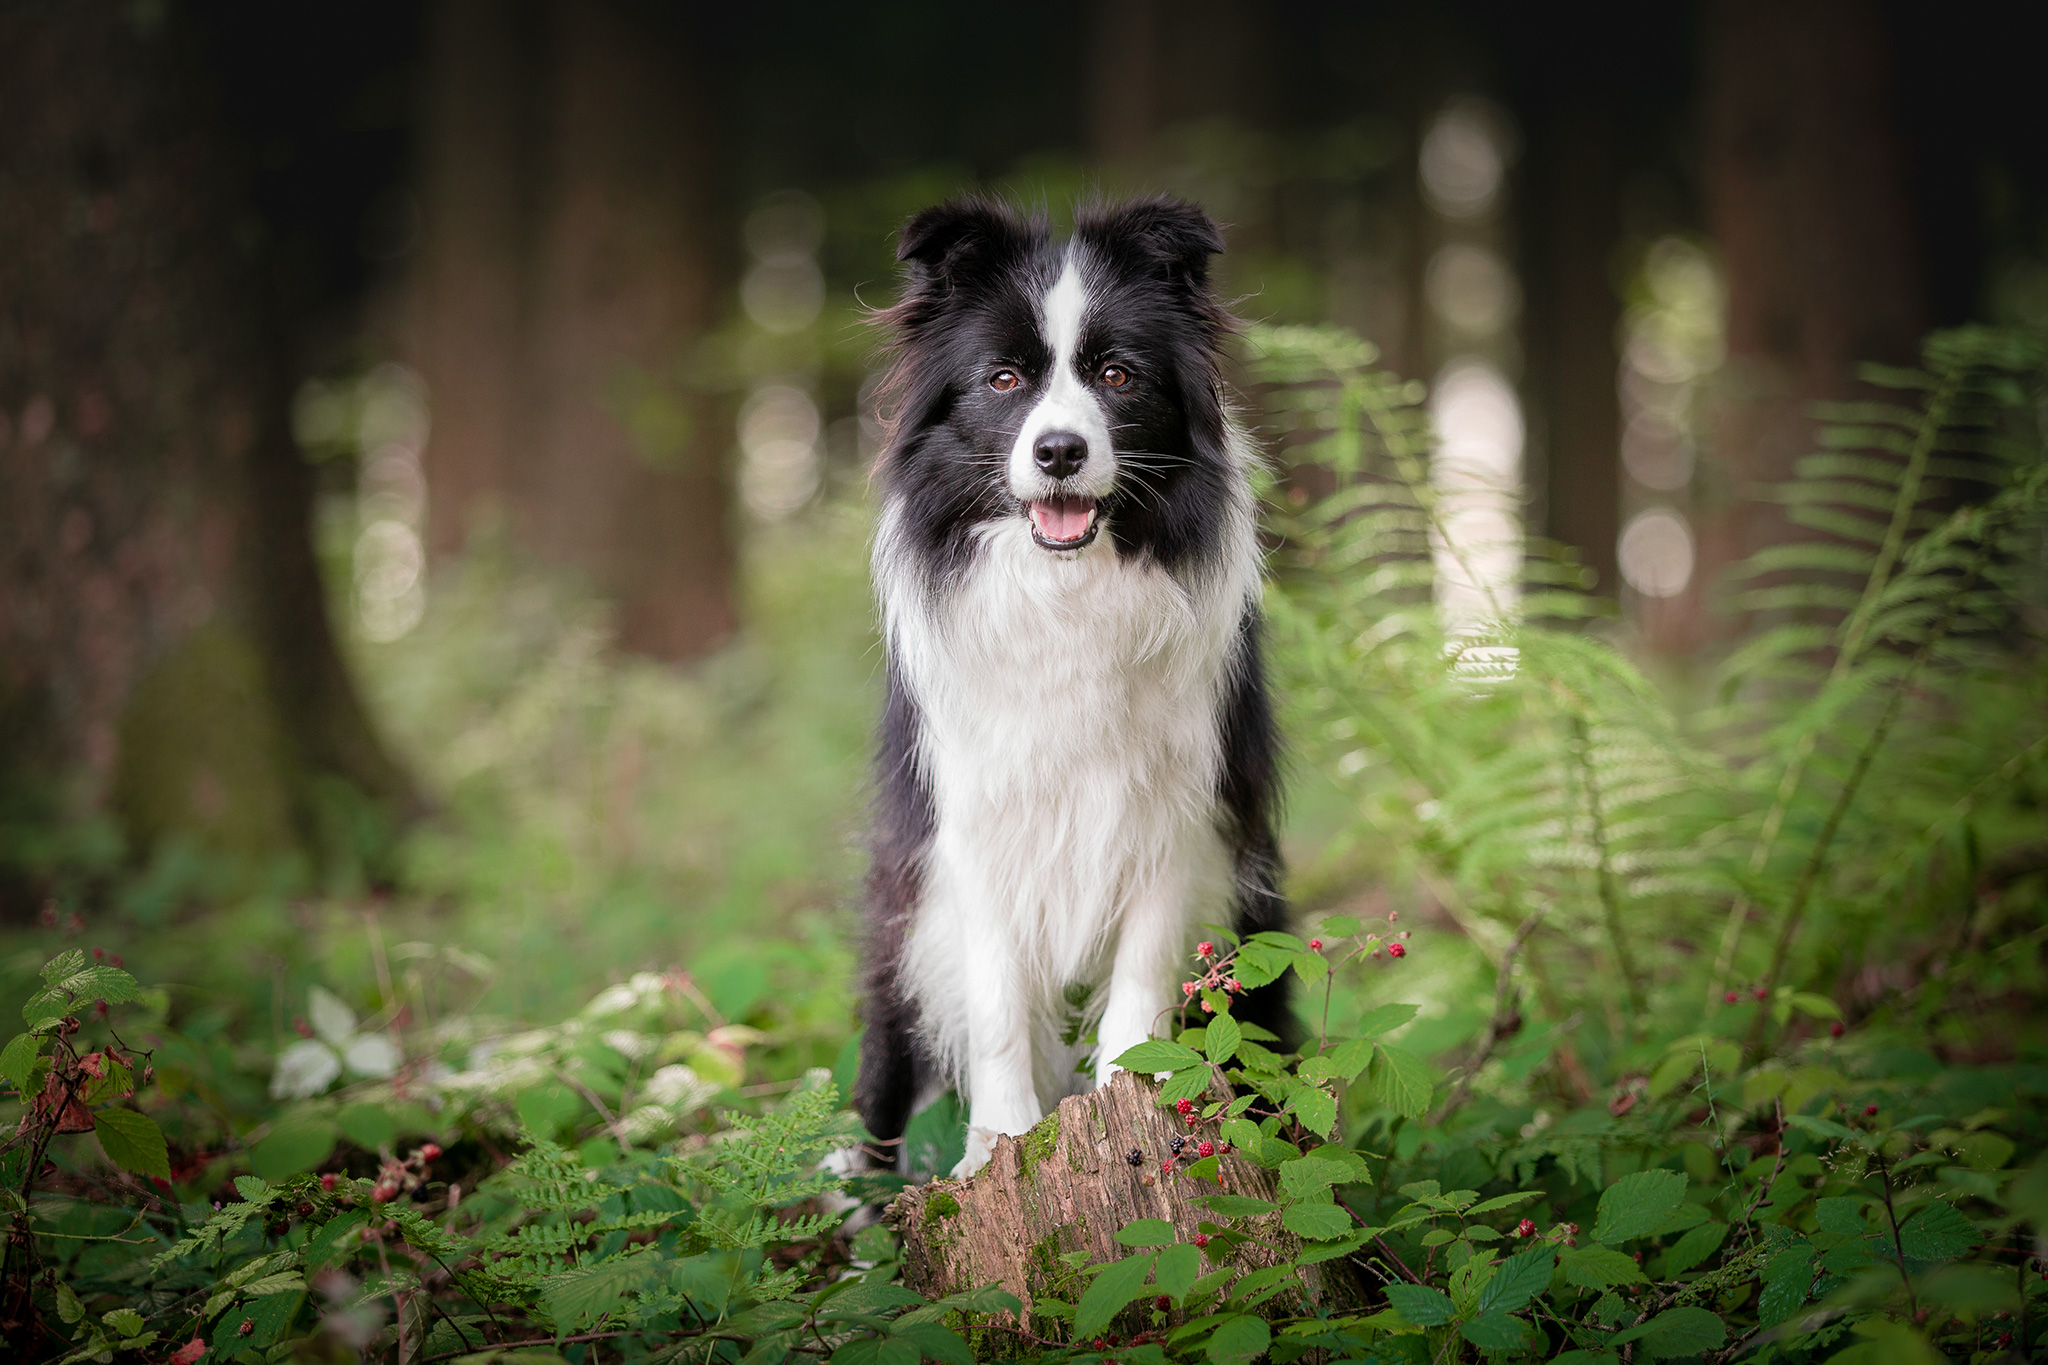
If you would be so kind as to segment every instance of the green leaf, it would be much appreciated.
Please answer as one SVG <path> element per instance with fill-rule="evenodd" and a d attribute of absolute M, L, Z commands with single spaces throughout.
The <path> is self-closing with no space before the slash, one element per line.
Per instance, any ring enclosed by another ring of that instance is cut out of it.
<path fill-rule="evenodd" d="M 1371 1091 L 1377 1100 L 1403 1117 L 1419 1118 L 1427 1111 L 1435 1082 L 1428 1067 L 1420 1058 L 1393 1045 L 1377 1044 L 1370 1072 Z"/>
<path fill-rule="evenodd" d="M 1908 1259 L 1926 1262 L 1952 1259 L 1965 1255 L 1982 1237 L 1972 1222 L 1947 1202 L 1936 1200 L 1915 1213 L 1899 1228 L 1899 1245 Z"/>
<path fill-rule="evenodd" d="M 1488 1312 L 1460 1325 L 1460 1333 L 1466 1340 L 1483 1349 L 1496 1350 L 1511 1350 L 1524 1348 L 1532 1339 L 1533 1331 L 1525 1322 L 1504 1312 Z"/>
<path fill-rule="evenodd" d="M 333 1151 L 336 1139 L 336 1126 L 323 1120 L 301 1118 L 281 1122 L 250 1150 L 251 1165 L 256 1174 L 271 1182 L 315 1168 Z"/>
<path fill-rule="evenodd" d="M 1135 1220 L 1126 1224 L 1114 1234 L 1115 1240 L 1128 1247 L 1147 1248 L 1173 1244 L 1177 1239 L 1177 1234 L 1171 1223 L 1164 1219 L 1148 1218 Z"/>
<path fill-rule="evenodd" d="M 1239 1026 L 1229 1015 L 1219 1013 L 1213 1017 L 1205 1031 L 1205 1050 L 1211 1064 L 1221 1065 L 1231 1060 L 1236 1054 L 1243 1040 Z"/>
<path fill-rule="evenodd" d="M 1308 1082 L 1296 1081 L 1289 1089 L 1288 1106 L 1305 1129 L 1317 1134 L 1328 1135 L 1334 1127 L 1336 1120 L 1335 1099 L 1319 1086 Z"/>
<path fill-rule="evenodd" d="M 572 1269 L 540 1281 L 543 1304 L 558 1331 L 593 1322 L 620 1305 L 627 1296 L 645 1287 L 659 1275 L 662 1263 L 653 1256 L 637 1255 Z"/>
<path fill-rule="evenodd" d="M 1162 1103 L 1175 1103 L 1181 1099 L 1196 1100 L 1207 1094 L 1214 1075 L 1206 1064 L 1196 1064 L 1175 1073 L 1161 1087 L 1159 1097 Z"/>
<path fill-rule="evenodd" d="M 1759 1324 L 1764 1327 L 1773 1327 L 1788 1320 L 1806 1300 L 1813 1278 L 1812 1266 L 1814 1251 L 1811 1245 L 1802 1243 L 1777 1252 L 1766 1265 L 1763 1274 L 1763 1287 L 1758 1304 Z"/>
<path fill-rule="evenodd" d="M 1631 1255 L 1608 1248 L 1595 1246 L 1564 1249 L 1561 1258 L 1568 1283 L 1581 1288 L 1596 1289 L 1641 1282 L 1646 1278 Z"/>
<path fill-rule="evenodd" d="M 262 1350 L 275 1344 L 286 1335 L 306 1298 L 304 1289 L 257 1298 L 242 1310 L 225 1314 L 217 1326 L 212 1340 L 213 1358 L 225 1360 L 246 1349 Z M 252 1326 L 249 1334 L 243 1335 L 240 1328 L 245 1320 Z"/>
<path fill-rule="evenodd" d="M 1155 1261 L 1155 1255 L 1147 1253 L 1130 1256 L 1106 1266 L 1098 1272 L 1077 1306 L 1073 1328 L 1078 1337 L 1091 1337 L 1101 1332 L 1112 1319 L 1143 1292 L 1146 1278 Z"/>
<path fill-rule="evenodd" d="M 921 1346 L 914 1340 L 896 1336 L 861 1336 L 846 1342 L 836 1349 L 830 1358 L 832 1365 L 919 1365 Z"/>
<path fill-rule="evenodd" d="M 40 1053 L 41 1039 L 33 1034 L 23 1033 L 14 1037 L 0 1054 L 0 1076 L 21 1091 L 26 1091 L 34 1065 Z"/>
<path fill-rule="evenodd" d="M 935 1306 L 971 1313 L 1018 1312 L 1022 1306 L 1020 1299 L 997 1285 L 991 1284 L 949 1295 L 936 1301 Z"/>
<path fill-rule="evenodd" d="M 132 1309 L 115 1309 L 103 1315 L 102 1320 L 109 1328 L 122 1337 L 134 1337 L 144 1330 L 145 1322 L 141 1314 Z"/>
<path fill-rule="evenodd" d="M 1465 1211 L 1467 1218 L 1516 1206 L 1543 1197 L 1543 1191 L 1520 1191 L 1489 1198 L 1477 1204 Z"/>
<path fill-rule="evenodd" d="M 1353 1221 L 1343 1208 L 1333 1203 L 1304 1202 L 1289 1205 L 1282 1214 L 1282 1225 L 1300 1237 L 1314 1241 L 1326 1241 L 1347 1235 L 1354 1227 Z"/>
<path fill-rule="evenodd" d="M 368 1210 L 357 1209 L 343 1213 L 320 1228 L 307 1243 L 305 1249 L 305 1266 L 308 1271 L 318 1271 L 331 1262 L 342 1260 L 357 1249 L 361 1239 L 352 1236 L 368 1222 Z"/>
<path fill-rule="evenodd" d="M 356 1103 L 343 1108 L 336 1117 L 336 1123 L 341 1133 L 358 1146 L 373 1152 L 392 1143 L 397 1135 L 397 1125 L 390 1113 L 383 1106 L 372 1103 Z"/>
<path fill-rule="evenodd" d="M 1660 1359 L 1700 1355 L 1719 1349 L 1726 1340 L 1726 1327 L 1718 1316 L 1702 1308 L 1688 1306 L 1671 1309 L 1644 1323 L 1620 1333 L 1610 1340 L 1617 1346 L 1633 1341 L 1641 1342 L 1641 1353 Z"/>
<path fill-rule="evenodd" d="M 170 1174 L 166 1141 L 160 1128 L 150 1117 L 134 1110 L 111 1108 L 94 1114 L 95 1132 L 108 1159 L 122 1169 L 141 1176 L 168 1179 Z"/>
<path fill-rule="evenodd" d="M 1292 963 L 1293 951 L 1268 944 L 1248 942 L 1240 950 L 1233 967 L 1235 976 L 1247 989 L 1262 986 L 1276 980 Z"/>
<path fill-rule="evenodd" d="M 1151 1039 L 1137 1044 L 1114 1059 L 1115 1064 L 1124 1069 L 1140 1073 L 1154 1073 L 1164 1071 L 1176 1071 L 1203 1061 L 1200 1054 L 1177 1043 Z"/>
<path fill-rule="evenodd" d="M 1418 1012 L 1418 1006 L 1405 1003 L 1392 1003 L 1377 1007 L 1364 1013 L 1355 1026 L 1353 1032 L 1362 1038 L 1372 1038 L 1392 1031 L 1411 1021 Z"/>
<path fill-rule="evenodd" d="M 1159 1252 L 1155 1262 L 1154 1283 L 1157 1292 L 1178 1301 L 1185 1295 L 1201 1273 L 1202 1259 L 1200 1250 L 1191 1243 L 1178 1243 Z"/>
<path fill-rule="evenodd" d="M 1683 1174 L 1664 1170 L 1648 1170 L 1624 1176 L 1604 1191 L 1599 1202 L 1593 1236 L 1599 1242 L 1610 1245 L 1652 1234 L 1666 1222 L 1683 1202 L 1687 1181 Z"/>
<path fill-rule="evenodd" d="M 272 1192 L 266 1180 L 253 1176 L 237 1176 L 232 1180 L 236 1190 L 244 1201 L 253 1203 L 262 1201 Z"/>
<path fill-rule="evenodd" d="M 1818 1138 L 1836 1141 L 1848 1141 L 1867 1147 L 1871 1145 L 1867 1136 L 1834 1121 L 1803 1114 L 1794 1113 L 1787 1116 L 1785 1123 Z"/>
<path fill-rule="evenodd" d="M 1390 1305 L 1396 1309 L 1407 1322 L 1418 1327 L 1440 1326 L 1450 1321 L 1455 1312 L 1450 1298 L 1438 1290 L 1418 1285 L 1388 1284 L 1383 1291 Z"/>
<path fill-rule="evenodd" d="M 1311 950 L 1295 955 L 1292 965 L 1306 987 L 1312 990 L 1323 982 L 1329 971 L 1329 961 L 1322 953 Z"/>
<path fill-rule="evenodd" d="M 1316 1155 L 1306 1155 L 1283 1163 L 1279 1168 L 1281 1188 L 1289 1198 L 1297 1200 L 1317 1196 L 1335 1185 L 1345 1183 L 1355 1178 L 1352 1170 L 1348 1165 Z"/>
<path fill-rule="evenodd" d="M 1215 1365 L 1248 1365 L 1267 1351 L 1271 1343 L 1270 1327 L 1262 1318 L 1248 1314 L 1229 1318 L 1219 1325 L 1209 1338 L 1206 1349 L 1207 1357 Z"/>
<path fill-rule="evenodd" d="M 1278 1211 L 1279 1205 L 1270 1201 L 1240 1195 L 1218 1194 L 1203 1197 L 1194 1201 L 1225 1218 L 1251 1217 Z"/>
<path fill-rule="evenodd" d="M 1482 1314 L 1490 1312 L 1513 1313 L 1526 1307 L 1530 1299 L 1548 1285 L 1555 1258 L 1553 1250 L 1546 1244 L 1530 1248 L 1504 1261 L 1482 1289 L 1478 1301 L 1478 1309 Z"/>
<path fill-rule="evenodd" d="M 1698 1265 L 1718 1250 L 1728 1232 L 1728 1225 L 1714 1220 L 1689 1229 L 1665 1255 L 1661 1272 L 1668 1277 L 1680 1274 Z"/>
<path fill-rule="evenodd" d="M 943 1362 L 947 1365 L 974 1365 L 973 1353 L 965 1341 L 958 1333 L 938 1322 L 920 1321 L 891 1325 L 891 1335 L 911 1341 L 923 1357 Z"/>
<path fill-rule="evenodd" d="M 1819 1232 L 1838 1236 L 1860 1236 L 1869 1231 L 1862 1212 L 1871 1202 L 1862 1197 L 1830 1197 L 1819 1199 L 1815 1204 Z"/>
<path fill-rule="evenodd" d="M 1373 1045 L 1369 1039 L 1358 1038 L 1346 1041 L 1319 1057 L 1310 1060 L 1321 1062 L 1328 1075 L 1349 1082 L 1353 1080 L 1370 1065 L 1373 1054 Z"/>

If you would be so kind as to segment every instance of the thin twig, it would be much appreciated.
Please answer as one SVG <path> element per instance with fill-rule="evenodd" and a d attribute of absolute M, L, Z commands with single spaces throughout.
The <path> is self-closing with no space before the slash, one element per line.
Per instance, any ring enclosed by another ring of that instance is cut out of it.
<path fill-rule="evenodd" d="M 1888 1166 L 1884 1159 L 1882 1148 L 1873 1148 L 1873 1156 L 1877 1164 L 1882 1184 L 1885 1207 L 1893 1240 L 1896 1260 L 1901 1277 L 1909 1296 L 1909 1304 L 1914 1314 L 1918 1313 L 1917 1297 L 1906 1264 L 1899 1224 L 1896 1214 Z"/>

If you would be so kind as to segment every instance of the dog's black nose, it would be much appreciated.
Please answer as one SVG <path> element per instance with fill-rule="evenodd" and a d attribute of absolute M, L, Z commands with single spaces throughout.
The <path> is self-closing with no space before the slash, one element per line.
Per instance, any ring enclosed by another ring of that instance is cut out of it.
<path fill-rule="evenodd" d="M 1078 471 L 1087 460 L 1087 446 L 1085 440 L 1076 433 L 1061 431 L 1050 431 L 1040 435 L 1034 443 L 1033 453 L 1037 467 L 1052 478 L 1063 479 Z"/>

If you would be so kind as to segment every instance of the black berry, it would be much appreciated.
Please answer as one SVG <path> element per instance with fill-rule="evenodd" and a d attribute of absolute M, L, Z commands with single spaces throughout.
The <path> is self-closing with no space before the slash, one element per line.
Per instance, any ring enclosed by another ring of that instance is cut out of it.
<path fill-rule="evenodd" d="M 1132 1148 L 1126 1157 L 1127 1163 L 1135 1167 L 1142 1165 L 1144 1160 L 1142 1152 L 1137 1148 Z"/>
<path fill-rule="evenodd" d="M 1181 1152 L 1185 1145 L 1186 1140 L 1183 1136 L 1176 1135 L 1170 1139 L 1169 1145 L 1172 1151 L 1177 1155 Z"/>

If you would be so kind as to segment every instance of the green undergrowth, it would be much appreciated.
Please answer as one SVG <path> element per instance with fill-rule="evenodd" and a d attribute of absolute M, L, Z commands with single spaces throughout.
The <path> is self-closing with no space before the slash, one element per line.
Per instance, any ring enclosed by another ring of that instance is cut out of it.
<path fill-rule="evenodd" d="M 881 1225 L 845 1235 L 844 1210 L 890 1192 L 818 1164 L 857 1135 L 842 1104 L 855 1054 L 848 915 L 873 660 L 855 512 L 838 508 L 752 558 L 757 632 L 703 671 L 642 670 L 608 653 L 602 617 L 481 551 L 436 592 L 422 633 L 365 655 L 378 713 L 444 802 L 385 890 L 207 879 L 204 858 L 160 862 L 137 882 L 53 879 L 49 926 L 11 939 L 5 984 L 24 1021 L 0 1054 L 0 1215 L 9 1221 L 0 1315 L 8 1357 L 29 1360 L 533 1360 L 872 1365 L 996 1358 L 1073 1362 L 1522 1361 L 1986 1362 L 2039 1355 L 2048 1264 L 2048 1028 L 2043 1028 L 2044 545 L 2041 350 L 2028 336 L 1973 330 L 1934 337 L 1918 370 L 1872 373 L 1886 397 L 1840 408 L 1780 499 L 1814 538 L 1759 554 L 1728 589 L 1752 629 L 1713 680 L 1666 686 L 1642 671 L 1565 552 L 1530 544 L 1519 580 L 1485 619 L 1445 622 L 1432 591 L 1444 516 L 1417 394 L 1343 332 L 1268 328 L 1248 337 L 1250 372 L 1289 457 L 1273 496 L 1272 667 L 1312 806 L 1299 934 L 1210 935 L 1172 1026 L 1121 1060 L 1159 1082 L 1186 1138 L 1161 1175 L 1198 1194 L 1228 1159 L 1271 1170 L 1273 1198 L 1201 1194 L 1208 1217 L 1193 1241 L 1150 1219 L 1122 1227 L 1112 1259 L 1047 1244 L 1029 1324 L 997 1287 L 932 1304 L 902 1284 L 899 1241 Z M 1295 1051 L 1232 1015 L 1240 988 L 1292 977 L 1305 1043 Z M 925 1173 L 958 1160 L 964 1115 L 952 1096 L 915 1117 L 905 1145 Z M 1302 1288 L 1317 1274 L 1356 1278 L 1358 1299 L 1314 1306 Z"/>

